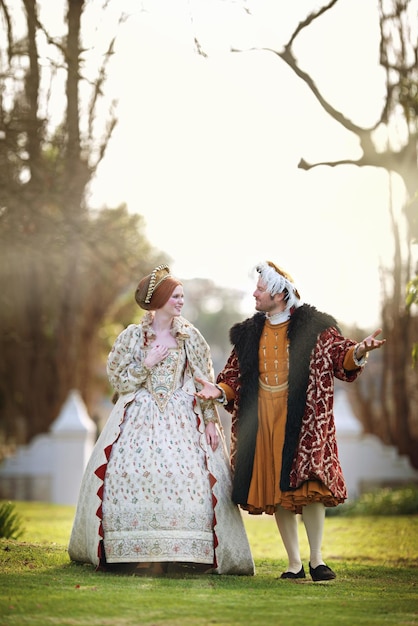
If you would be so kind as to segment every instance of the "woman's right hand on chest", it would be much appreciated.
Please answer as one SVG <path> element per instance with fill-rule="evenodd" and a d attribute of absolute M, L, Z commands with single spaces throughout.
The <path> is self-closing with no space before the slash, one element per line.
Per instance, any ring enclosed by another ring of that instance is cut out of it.
<path fill-rule="evenodd" d="M 151 368 L 166 358 L 170 349 L 165 346 L 161 345 L 156 345 L 148 350 L 146 358 L 144 360 L 144 364 L 147 368 Z"/>

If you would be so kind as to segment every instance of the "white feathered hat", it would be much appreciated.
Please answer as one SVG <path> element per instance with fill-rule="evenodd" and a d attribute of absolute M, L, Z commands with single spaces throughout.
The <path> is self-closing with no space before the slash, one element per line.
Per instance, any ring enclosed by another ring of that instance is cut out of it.
<path fill-rule="evenodd" d="M 290 310 L 291 308 L 301 306 L 301 301 L 299 293 L 294 284 L 293 279 L 289 274 L 270 261 L 259 263 L 256 267 L 256 271 L 259 273 L 262 280 L 266 286 L 266 290 L 273 296 L 278 293 L 287 292 L 285 299 L 286 301 L 286 310 Z"/>

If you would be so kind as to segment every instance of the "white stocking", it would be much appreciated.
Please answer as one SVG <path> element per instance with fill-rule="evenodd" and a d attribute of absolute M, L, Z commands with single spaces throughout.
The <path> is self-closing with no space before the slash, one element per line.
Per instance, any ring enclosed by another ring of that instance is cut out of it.
<path fill-rule="evenodd" d="M 287 570 L 296 574 L 300 571 L 302 565 L 300 556 L 298 534 L 298 525 L 296 514 L 279 506 L 277 506 L 275 513 L 276 524 L 278 528 L 285 548 L 287 553 L 289 565 Z"/>
<path fill-rule="evenodd" d="M 324 525 L 325 517 L 325 508 L 323 504 L 319 502 L 302 507 L 302 516 L 308 539 L 310 550 L 310 563 L 312 568 L 316 568 L 318 565 L 323 564 L 321 549 Z"/>

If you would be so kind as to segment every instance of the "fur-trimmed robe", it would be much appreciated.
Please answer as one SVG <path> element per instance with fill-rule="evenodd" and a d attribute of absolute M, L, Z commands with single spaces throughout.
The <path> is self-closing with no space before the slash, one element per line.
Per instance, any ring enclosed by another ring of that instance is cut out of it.
<path fill-rule="evenodd" d="M 284 492 L 298 487 L 307 480 L 318 480 L 325 484 L 340 503 L 347 498 L 346 486 L 339 461 L 333 410 L 334 388 L 334 377 L 347 382 L 355 381 L 362 368 L 346 371 L 343 366 L 345 355 L 355 342 L 342 336 L 334 318 L 306 304 L 294 310 L 288 325 L 289 362 L 287 418 L 282 462 L 280 488 Z M 231 461 L 234 471 L 234 477 L 232 497 L 235 503 L 246 505 L 252 474 L 258 425 L 259 343 L 266 319 L 264 313 L 256 313 L 253 317 L 234 325 L 229 333 L 233 349 L 226 365 L 217 378 L 217 383 L 225 383 L 235 391 L 235 399 L 225 407 L 232 414 Z"/>

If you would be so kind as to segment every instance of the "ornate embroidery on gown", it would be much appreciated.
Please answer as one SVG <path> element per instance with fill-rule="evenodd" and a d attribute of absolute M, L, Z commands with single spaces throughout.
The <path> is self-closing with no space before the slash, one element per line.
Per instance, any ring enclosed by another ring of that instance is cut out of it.
<path fill-rule="evenodd" d="M 105 555 L 108 562 L 179 561 L 213 563 L 213 527 L 214 519 L 211 491 L 205 453 L 201 447 L 196 414 L 193 409 L 194 397 L 184 391 L 182 375 L 186 364 L 186 351 L 182 348 L 171 348 L 167 358 L 152 369 L 145 386 L 138 390 L 133 401 L 127 406 L 119 437 L 113 445 L 104 480 L 103 505 L 103 522 Z"/>
<path fill-rule="evenodd" d="M 214 452 L 206 441 L 202 407 L 195 399 L 194 375 L 214 380 L 208 345 L 198 331 L 183 318 L 174 320 L 178 345 L 160 365 L 154 366 L 148 375 L 141 365 L 148 344 L 143 335 L 149 331 L 150 319 L 144 319 L 141 325 L 130 325 L 118 336 L 108 360 L 109 380 L 120 395 L 97 441 L 84 473 L 68 548 L 69 557 L 74 561 L 91 563 L 100 568 L 103 564 L 103 541 L 109 562 L 180 561 L 207 563 L 212 565 L 211 572 L 218 574 L 254 575 L 255 568 L 240 511 L 231 499 L 231 471 L 222 427 L 217 426 L 221 444 Z M 206 419 L 217 418 L 216 409 L 205 406 Z"/>

